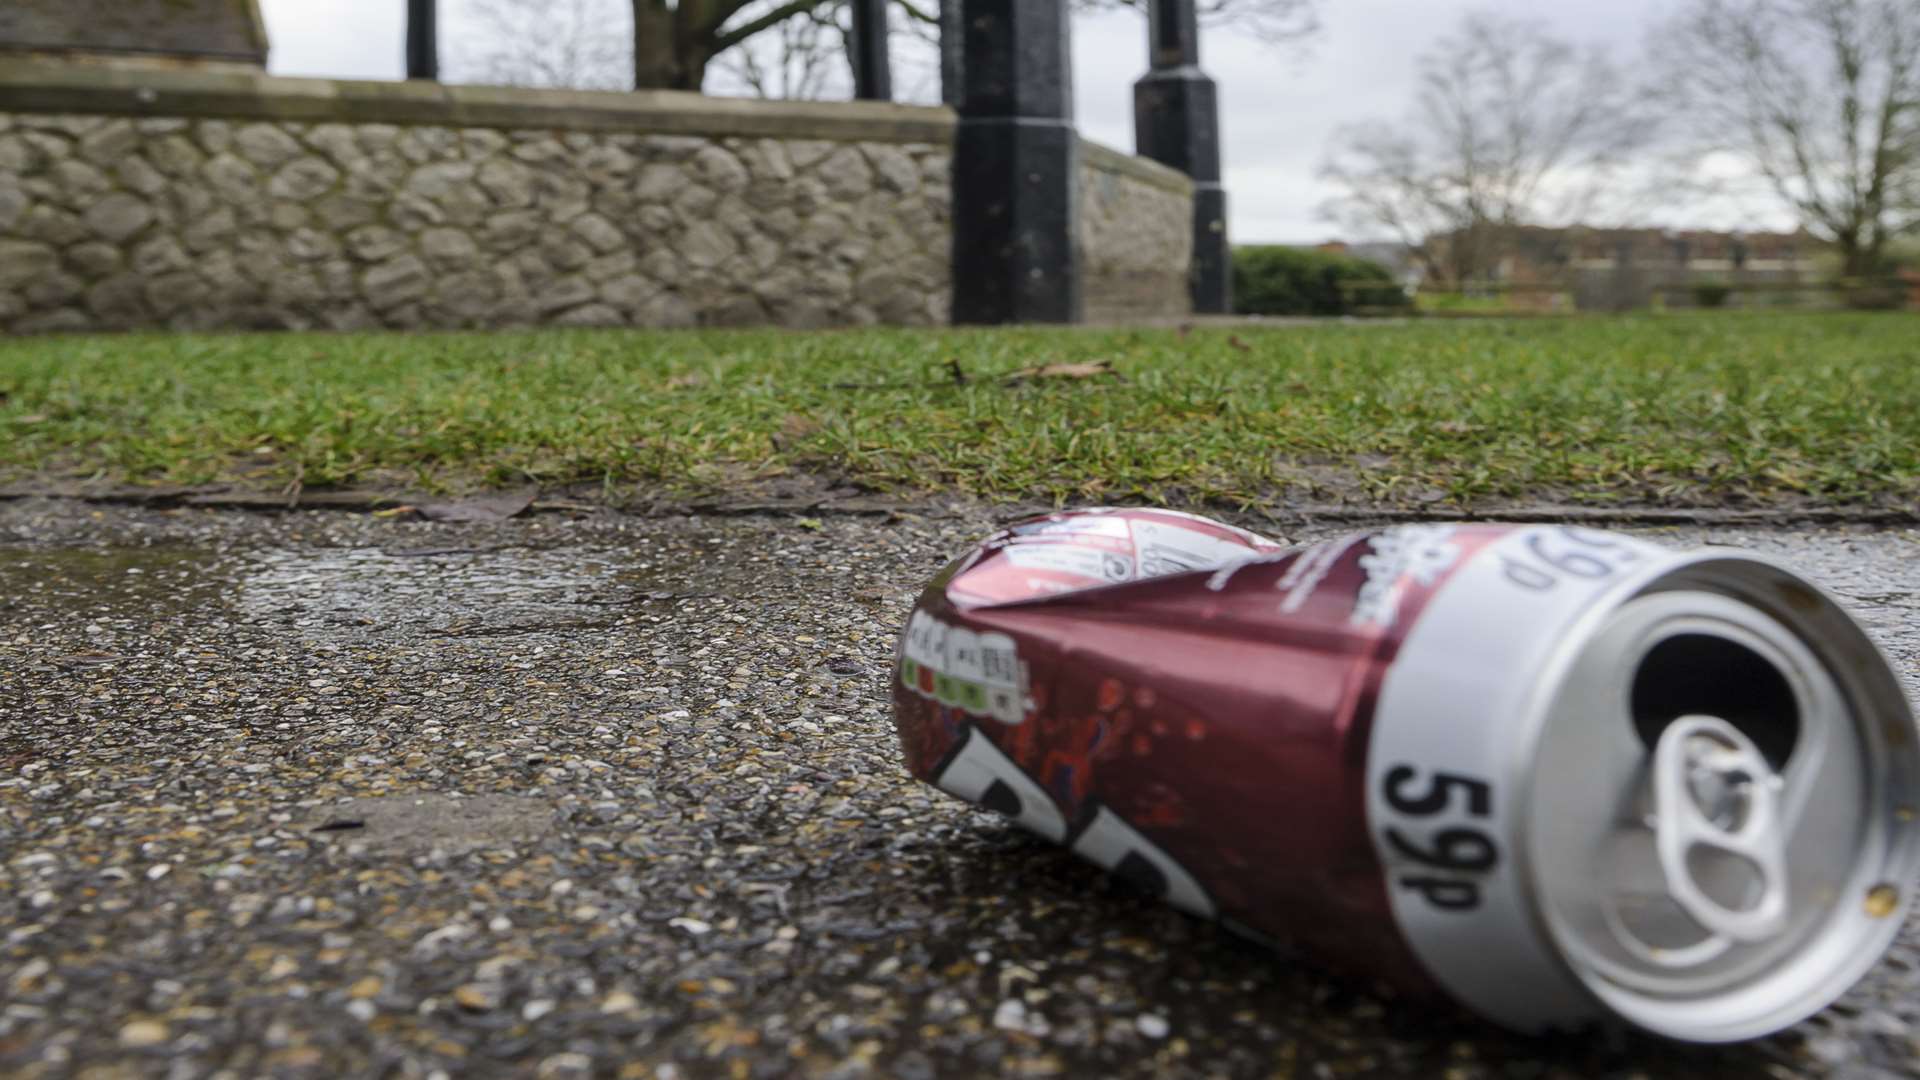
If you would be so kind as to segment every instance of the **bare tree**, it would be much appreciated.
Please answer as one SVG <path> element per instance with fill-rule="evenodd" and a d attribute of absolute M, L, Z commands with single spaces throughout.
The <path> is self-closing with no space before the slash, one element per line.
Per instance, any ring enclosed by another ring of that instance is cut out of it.
<path fill-rule="evenodd" d="M 632 0 L 634 40 L 634 85 L 639 88 L 702 89 L 708 65 L 718 56 L 786 23 L 837 5 L 840 0 Z M 937 5 L 931 0 L 893 0 L 893 7 L 919 23 L 937 24 Z"/>
<path fill-rule="evenodd" d="M 726 92 L 746 92 L 762 98 L 809 99 L 845 98 L 852 94 L 852 10 L 847 0 L 827 0 L 812 11 L 792 17 L 774 29 L 744 40 L 710 62 L 706 88 Z M 895 100 L 935 103 L 939 98 L 939 32 L 936 3 L 921 5 L 896 1 L 889 8 L 890 46 Z"/>
<path fill-rule="evenodd" d="M 764 99 L 820 99 L 842 90 L 838 76 L 847 65 L 842 59 L 848 55 L 848 29 L 842 24 L 847 15 L 846 0 L 834 0 L 795 17 L 722 53 L 710 64 L 709 74 L 717 73 Z"/>
<path fill-rule="evenodd" d="M 677 0 L 632 0 L 636 41 L 636 85 L 700 89 L 708 64 L 776 27 L 784 31 L 777 46 L 751 50 L 752 58 L 733 56 L 723 66 L 730 76 L 765 96 L 799 96 L 765 93 L 782 82 L 816 89 L 828 83 L 820 74 L 831 69 L 819 60 L 820 53 L 842 45 L 848 29 L 845 0 Z M 1200 15 L 1205 24 L 1235 27 L 1271 41 L 1294 41 L 1310 36 L 1318 27 L 1318 0 L 1199 0 Z M 891 23 L 896 34 L 907 37 L 916 60 L 937 42 L 940 0 L 893 0 Z M 1145 10 L 1148 0 L 1071 0 L 1074 11 Z M 934 67 L 928 62 L 920 64 L 930 74 Z"/>
<path fill-rule="evenodd" d="M 846 0 L 812 0 L 806 4 L 774 0 L 737 0 L 723 4 L 699 0 L 664 9 L 670 30 L 665 46 L 669 70 L 663 69 L 655 17 L 637 16 L 648 0 L 451 0 L 446 17 L 452 32 L 447 76 L 456 81 L 580 89 L 701 88 L 712 65 L 731 88 L 764 97 L 819 98 L 846 92 L 850 79 L 835 78 L 848 64 L 845 38 L 851 27 Z M 936 27 L 935 17 L 910 0 L 895 0 L 895 24 L 911 48 L 918 27 Z M 723 13 L 732 21 L 717 31 L 698 32 L 682 41 L 682 22 L 698 31 L 700 18 Z M 923 29 L 917 39 L 934 41 Z"/>
<path fill-rule="evenodd" d="M 518 86 L 611 90 L 632 88 L 632 43 L 625 0 L 466 0 L 449 10 L 449 21 L 457 29 L 447 74 L 450 80 Z"/>
<path fill-rule="evenodd" d="M 1691 0 L 1684 12 L 1659 30 L 1653 48 L 1675 118 L 1697 160 L 1738 161 L 1742 179 L 1756 182 L 1795 213 L 1805 227 L 1838 246 L 1846 276 L 1863 279 L 1879 272 L 1889 243 L 1903 234 L 1920 232 L 1920 3 L 1915 0 Z"/>
<path fill-rule="evenodd" d="M 1198 13 L 1203 26 L 1231 27 L 1251 34 L 1269 42 L 1295 41 L 1310 36 L 1319 29 L 1319 0 L 1197 0 Z M 1149 0 L 1073 0 L 1073 10 L 1088 12 L 1128 9 L 1145 12 Z"/>
<path fill-rule="evenodd" d="M 741 42 L 715 58 L 708 69 L 722 74 L 722 85 L 743 88 L 760 97 L 816 98 L 846 95 L 852 85 L 847 46 L 851 33 L 850 7 L 845 0 L 823 0 L 810 11 L 792 16 L 776 30 Z M 895 91 L 901 100 L 938 101 L 939 0 L 894 0 L 890 10 Z M 1236 29 L 1275 43 L 1305 40 L 1318 29 L 1318 0 L 1199 0 L 1202 25 Z M 1083 15 L 1125 10 L 1145 13 L 1148 0 L 1072 0 L 1072 10 Z M 738 16 L 748 20 L 776 7 L 776 0 L 757 0 Z"/>
<path fill-rule="evenodd" d="M 850 19 L 846 0 L 462 0 L 450 15 L 471 29 L 459 38 L 470 59 L 451 65 L 455 77 L 512 84 L 605 89 L 704 89 L 710 68 L 734 86 L 766 97 L 818 97 L 840 92 L 845 85 Z M 1200 0 L 1201 16 L 1210 24 L 1231 25 L 1271 40 L 1298 40 L 1317 28 L 1317 0 Z M 890 22 L 909 68 L 928 78 L 934 74 L 940 0 L 892 0 Z M 1144 10 L 1147 0 L 1073 0 L 1075 11 Z"/>
<path fill-rule="evenodd" d="M 1388 232 L 1410 247 L 1431 278 L 1456 285 L 1484 274 L 1499 256 L 1503 239 L 1519 226 L 1575 223 L 1606 211 L 1620 167 L 1649 134 L 1640 98 L 1603 50 L 1581 52 L 1536 24 L 1476 12 L 1420 59 L 1421 81 L 1415 106 L 1403 124 L 1372 122 L 1341 130 L 1321 172 L 1344 192 L 1321 209 L 1324 216 L 1355 232 Z"/>

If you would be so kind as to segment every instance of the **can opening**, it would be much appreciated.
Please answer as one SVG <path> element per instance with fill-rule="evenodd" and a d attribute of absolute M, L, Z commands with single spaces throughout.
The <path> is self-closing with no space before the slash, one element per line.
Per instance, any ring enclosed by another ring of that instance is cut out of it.
<path fill-rule="evenodd" d="M 1800 716 L 1794 693 L 1784 674 L 1769 660 L 1741 643 L 1711 634 L 1683 633 L 1661 640 L 1648 651 L 1635 672 L 1629 703 L 1636 732 L 1651 754 L 1665 728 L 1680 717 L 1697 714 L 1722 718 L 1751 740 L 1775 771 L 1783 768 L 1800 736 Z"/>
<path fill-rule="evenodd" d="M 1625 1020 L 1689 1040 L 1728 1041 L 1772 1032 L 1833 1001 L 1895 937 L 1920 838 L 1897 808 L 1920 806 L 1911 712 L 1893 672 L 1842 609 L 1796 578 L 1762 561 L 1714 554 L 1683 563 L 1613 609 L 1578 649 L 1548 704 L 1532 767 L 1524 844 L 1550 934 L 1582 985 Z M 1775 603 L 1790 584 L 1817 604 Z"/>

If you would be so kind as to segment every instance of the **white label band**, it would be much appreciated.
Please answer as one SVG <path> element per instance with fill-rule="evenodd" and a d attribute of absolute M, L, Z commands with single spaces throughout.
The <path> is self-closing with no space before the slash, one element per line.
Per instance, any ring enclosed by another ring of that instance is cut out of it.
<path fill-rule="evenodd" d="M 1608 533 L 1559 527 L 1517 529 L 1476 554 L 1446 582 L 1420 613 L 1383 680 L 1372 724 L 1367 763 L 1367 815 L 1397 924 L 1430 975 L 1455 998 L 1504 1025 L 1531 1032 L 1592 1020 L 1601 1008 L 1566 967 L 1534 917 L 1519 841 L 1534 716 L 1556 655 L 1565 650 L 1577 621 L 1603 597 L 1639 580 L 1675 555 L 1654 545 Z"/>

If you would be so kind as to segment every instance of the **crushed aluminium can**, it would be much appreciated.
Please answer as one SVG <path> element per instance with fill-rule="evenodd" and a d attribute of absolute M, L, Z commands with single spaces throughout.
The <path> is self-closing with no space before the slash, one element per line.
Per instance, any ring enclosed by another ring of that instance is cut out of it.
<path fill-rule="evenodd" d="M 1564 1030 L 1615 1017 L 1676 1039 L 1719 1043 L 1787 1027 L 1832 1002 L 1876 962 L 1903 922 L 1920 864 L 1920 746 L 1910 705 L 1887 663 L 1858 626 L 1824 593 L 1771 561 L 1725 548 L 1682 553 L 1618 534 L 1557 526 L 1406 525 L 1289 549 L 1215 521 L 1159 510 L 1097 510 L 1045 516 L 1014 525 L 947 567 L 920 598 L 899 644 L 894 714 L 910 769 L 947 792 L 1001 813 L 1182 908 L 1258 937 L 1289 940 L 1337 967 L 1448 997 L 1521 1032 Z"/>

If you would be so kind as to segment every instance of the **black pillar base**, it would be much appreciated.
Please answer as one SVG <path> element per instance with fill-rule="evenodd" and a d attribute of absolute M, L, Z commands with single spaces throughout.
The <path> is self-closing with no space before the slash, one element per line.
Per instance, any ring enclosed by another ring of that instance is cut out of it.
<path fill-rule="evenodd" d="M 407 35 L 405 43 L 407 78 L 411 80 L 438 80 L 438 67 L 437 0 L 408 0 L 408 14 Z"/>
<path fill-rule="evenodd" d="M 851 47 L 856 99 L 889 101 L 892 97 L 891 69 L 888 45 L 887 0 L 852 0 L 853 31 Z"/>
<path fill-rule="evenodd" d="M 1195 314 L 1231 314 L 1233 297 L 1231 251 L 1226 225 L 1227 195 L 1221 184 L 1196 182 L 1194 208 L 1194 247 L 1190 272 L 1192 306 Z"/>
<path fill-rule="evenodd" d="M 957 323 L 1076 322 L 1082 314 L 1081 269 L 1078 246 L 1078 137 L 1072 122 L 1067 0 L 964 0 L 959 54 L 946 65 L 959 80 L 959 120 L 953 163 L 953 321 Z M 959 2 L 944 10 L 960 17 Z"/>
<path fill-rule="evenodd" d="M 1077 183 L 1078 167 L 1078 135 L 1069 121 L 1004 118 L 962 118 L 955 143 L 953 222 L 953 321 L 960 324 L 1073 323 L 1082 317 L 1082 289 L 1077 240 Z"/>
<path fill-rule="evenodd" d="M 1230 253 L 1226 229 L 1226 195 L 1220 183 L 1221 165 L 1217 118 L 1218 110 L 1216 85 L 1193 65 L 1154 69 L 1134 86 L 1136 152 L 1186 173 L 1195 183 L 1193 262 L 1191 272 L 1193 310 L 1198 314 L 1227 314 L 1232 311 Z"/>
<path fill-rule="evenodd" d="M 1221 163 L 1217 119 L 1217 90 L 1213 81 L 1193 67 L 1154 70 L 1134 83 L 1136 153 L 1181 171 L 1200 182 L 1217 182 L 1220 178 Z"/>
<path fill-rule="evenodd" d="M 943 104 L 958 109 L 962 103 L 964 90 L 963 83 L 964 23 L 963 0 L 940 0 L 939 18 L 940 66 Z"/>

